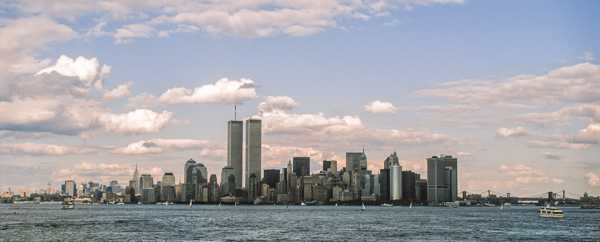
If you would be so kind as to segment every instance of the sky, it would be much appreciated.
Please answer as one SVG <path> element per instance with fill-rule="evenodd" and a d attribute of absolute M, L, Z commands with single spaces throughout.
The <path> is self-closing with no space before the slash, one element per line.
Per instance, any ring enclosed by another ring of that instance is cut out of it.
<path fill-rule="evenodd" d="M 10 1 L 0 2 L 0 168 L 0 190 L 24 188 L 33 191 L 45 187 L 49 181 L 56 189 L 67 180 L 107 184 L 113 179 L 126 186 L 136 167 L 141 174 L 151 174 L 157 182 L 165 172 L 173 172 L 177 181 L 182 179 L 184 163 L 191 158 L 205 165 L 210 173 L 219 176 L 226 161 L 227 121 L 234 119 L 234 106 L 239 120 L 254 118 L 262 119 L 262 168 L 282 168 L 293 156 L 310 156 L 312 173 L 321 170 L 323 160 L 338 160 L 338 167 L 345 167 L 345 152 L 366 150 L 369 168 L 377 174 L 387 156 L 396 151 L 404 170 L 411 170 L 426 178 L 426 158 L 443 154 L 458 157 L 459 190 L 477 194 L 489 190 L 500 195 L 527 196 L 566 190 L 569 197 L 600 194 L 600 14 L 600 1 L 370 0 L 227 0 L 223 1 L 163 0 L 114 0 Z"/>

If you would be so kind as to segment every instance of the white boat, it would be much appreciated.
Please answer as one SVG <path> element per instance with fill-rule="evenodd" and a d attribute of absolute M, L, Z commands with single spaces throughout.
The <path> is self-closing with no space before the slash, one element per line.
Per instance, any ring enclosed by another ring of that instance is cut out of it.
<path fill-rule="evenodd" d="M 335 206 L 336 207 L 339 205 L 336 203 Z"/>
<path fill-rule="evenodd" d="M 359 211 L 365 211 L 365 206 L 363 202 L 362 204 L 362 209 Z"/>
<path fill-rule="evenodd" d="M 192 207 L 193 200 L 190 200 L 189 207 Z"/>
<path fill-rule="evenodd" d="M 221 201 L 218 206 L 219 208 L 221 205 Z"/>
<path fill-rule="evenodd" d="M 118 202 L 120 203 L 117 203 L 117 205 L 124 205 L 126 203 L 122 202 Z"/>
<path fill-rule="evenodd" d="M 503 204 L 504 208 L 511 208 L 512 204 L 507 202 L 508 203 L 505 203 Z"/>
<path fill-rule="evenodd" d="M 73 209 L 74 209 L 74 202 L 72 201 L 63 201 L 61 207 L 62 210 Z"/>
<path fill-rule="evenodd" d="M 381 206 L 386 207 L 392 207 L 393 205 L 392 204 L 384 203 L 382 204 L 381 205 Z"/>
<path fill-rule="evenodd" d="M 409 208 L 412 208 L 412 203 L 411 201 Z"/>
<path fill-rule="evenodd" d="M 500 209 L 502 210 L 504 208 L 504 204 L 502 204 Z"/>
<path fill-rule="evenodd" d="M 560 208 L 551 207 L 549 203 L 547 206 L 542 208 L 537 212 L 540 217 L 559 218 L 565 217 L 564 216 L 563 210 L 559 209 Z"/>
<path fill-rule="evenodd" d="M 234 206 L 235 207 L 237 207 L 237 201 L 235 201 Z"/>
<path fill-rule="evenodd" d="M 306 206 L 306 203 L 302 202 L 301 201 L 301 206 Z"/>

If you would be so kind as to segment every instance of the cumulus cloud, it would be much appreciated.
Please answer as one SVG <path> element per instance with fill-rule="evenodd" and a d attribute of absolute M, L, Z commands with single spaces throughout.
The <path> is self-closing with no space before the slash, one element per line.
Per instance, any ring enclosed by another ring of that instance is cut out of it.
<path fill-rule="evenodd" d="M 588 179 L 588 184 L 591 186 L 600 186 L 600 179 L 597 174 L 590 172 L 585 175 Z"/>
<path fill-rule="evenodd" d="M 394 113 L 398 110 L 392 103 L 386 102 L 382 102 L 378 100 L 371 102 L 367 105 L 364 106 L 366 111 L 370 113 Z"/>
<path fill-rule="evenodd" d="M 28 17 L 16 19 L 0 19 L 0 100 L 4 100 L 8 99 L 13 95 L 12 91 L 20 75 L 35 72 L 45 67 L 51 62 L 47 59 L 41 60 L 36 59 L 34 51 L 44 46 L 48 43 L 67 40 L 77 37 L 77 33 L 66 25 L 59 24 L 50 19 L 42 17 Z"/>
<path fill-rule="evenodd" d="M 294 100 L 290 97 L 284 96 L 269 96 L 265 97 L 265 102 L 261 102 L 258 107 L 258 109 L 262 112 L 271 112 L 275 110 L 290 110 L 293 108 L 298 106 L 299 104 Z"/>
<path fill-rule="evenodd" d="M 519 126 L 519 127 L 512 129 L 504 127 L 500 127 L 496 132 L 496 137 L 504 138 L 507 137 L 515 137 L 534 136 L 536 132 L 531 132 L 526 130 L 522 127 Z"/>
<path fill-rule="evenodd" d="M 47 144 L 41 144 L 31 143 L 0 144 L 0 154 L 7 155 L 23 155 L 42 156 L 46 155 L 53 156 L 59 156 L 77 154 L 89 154 L 97 152 L 97 150 L 92 148 L 78 147 L 62 146 Z"/>
<path fill-rule="evenodd" d="M 553 154 L 549 152 L 545 152 L 543 155 L 543 157 L 547 159 L 559 160 L 563 157 L 561 156 L 563 155 Z"/>
<path fill-rule="evenodd" d="M 167 111 L 163 111 L 161 114 L 147 109 L 138 109 L 129 113 L 117 114 L 108 113 L 100 115 L 98 118 L 99 123 L 101 124 L 105 131 L 109 132 L 130 134 L 131 133 L 159 133 L 169 121 L 174 113 Z"/>
<path fill-rule="evenodd" d="M 140 104 L 143 106 L 151 106 L 158 103 L 175 104 L 208 103 L 212 103 L 241 104 L 243 100 L 258 98 L 256 91 L 256 87 L 251 79 L 242 79 L 239 81 L 222 78 L 214 84 L 208 84 L 195 88 L 192 90 L 182 87 L 174 88 L 168 90 L 159 97 L 145 93 L 138 95 L 129 99 L 130 104 L 127 106 L 136 106 Z"/>
<path fill-rule="evenodd" d="M 215 155 L 214 151 L 224 151 L 225 144 L 222 143 L 205 140 L 177 139 L 152 139 L 150 140 L 144 140 L 132 143 L 124 147 L 117 148 L 111 151 L 111 153 L 126 154 L 138 154 L 159 153 L 195 149 L 202 149 L 201 154 L 206 155 Z"/>
<path fill-rule="evenodd" d="M 108 101 L 119 99 L 126 96 L 130 96 L 131 94 L 128 88 L 132 85 L 132 82 L 128 82 L 128 83 L 120 85 L 116 88 L 112 90 L 104 90 L 103 96 L 103 100 Z"/>
<path fill-rule="evenodd" d="M 57 60 L 55 65 L 50 67 L 45 68 L 35 74 L 36 76 L 41 74 L 46 73 L 56 72 L 64 76 L 78 77 L 86 86 L 90 86 L 95 83 L 95 88 L 101 89 L 102 85 L 101 80 L 104 75 L 110 74 L 110 66 L 104 65 L 99 70 L 99 64 L 97 58 L 87 59 L 81 56 L 74 60 L 66 55 L 61 55 Z"/>
<path fill-rule="evenodd" d="M 582 129 L 575 134 L 573 138 L 575 142 L 582 143 L 592 143 L 596 144 L 600 143 L 600 123 L 592 123 L 594 124 L 590 124 L 584 129 Z"/>

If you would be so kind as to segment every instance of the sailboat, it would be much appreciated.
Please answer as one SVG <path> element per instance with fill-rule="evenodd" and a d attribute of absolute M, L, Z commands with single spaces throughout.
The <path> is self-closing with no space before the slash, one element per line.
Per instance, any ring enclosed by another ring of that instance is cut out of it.
<path fill-rule="evenodd" d="M 192 207 L 193 200 L 190 200 L 189 208 L 190 207 Z"/>
<path fill-rule="evenodd" d="M 412 208 L 412 200 L 409 206 L 409 208 Z"/>
<path fill-rule="evenodd" d="M 336 207 L 339 205 L 336 203 L 335 206 Z"/>
<path fill-rule="evenodd" d="M 504 204 L 502 204 L 500 209 L 502 210 L 504 206 Z"/>
<path fill-rule="evenodd" d="M 362 204 L 362 209 L 359 211 L 365 211 L 365 206 L 363 202 Z"/>
<path fill-rule="evenodd" d="M 235 207 L 237 207 L 237 201 L 235 201 L 234 206 Z"/>
<path fill-rule="evenodd" d="M 218 206 L 219 208 L 221 205 L 221 201 Z"/>

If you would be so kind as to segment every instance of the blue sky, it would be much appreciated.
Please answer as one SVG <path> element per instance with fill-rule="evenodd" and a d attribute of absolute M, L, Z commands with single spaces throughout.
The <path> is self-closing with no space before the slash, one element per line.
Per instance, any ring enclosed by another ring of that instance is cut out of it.
<path fill-rule="evenodd" d="M 206 165 L 210 174 L 219 174 L 225 163 L 226 122 L 233 118 L 233 103 L 237 101 L 238 117 L 263 119 L 263 168 L 280 168 L 294 156 L 310 156 L 316 172 L 322 159 L 334 159 L 344 165 L 344 152 L 366 148 L 370 169 L 379 170 L 388 154 L 397 151 L 404 169 L 425 174 L 425 158 L 443 153 L 459 157 L 459 189 L 475 193 L 490 190 L 524 196 L 565 189 L 576 194 L 600 194 L 600 148 L 600 67 L 597 60 L 600 52 L 600 4 L 596 1 L 448 1 L 438 0 L 368 1 L 163 1 L 86 1 L 5 1 L 0 7 L 0 108 L 4 114 L 0 121 L 0 188 L 43 188 L 48 181 L 57 186 L 66 180 L 107 182 L 116 178 L 123 185 L 132 175 L 136 161 L 141 172 L 161 177 L 164 172 L 173 172 L 179 180 L 184 164 L 190 157 Z"/>

